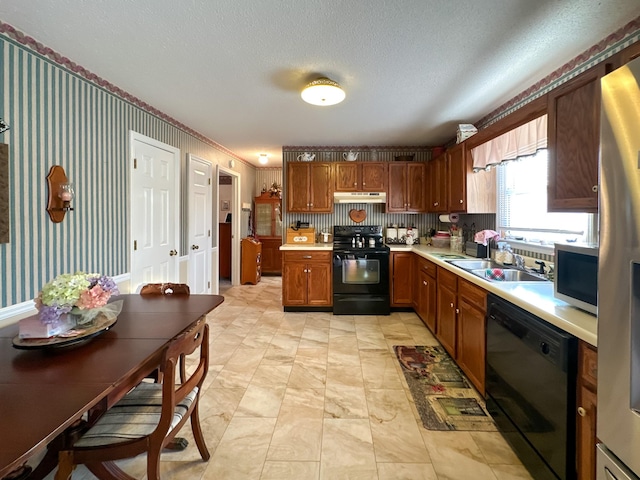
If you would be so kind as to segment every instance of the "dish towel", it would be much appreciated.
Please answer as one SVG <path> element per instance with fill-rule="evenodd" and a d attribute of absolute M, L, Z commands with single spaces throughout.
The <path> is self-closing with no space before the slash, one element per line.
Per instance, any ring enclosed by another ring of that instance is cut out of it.
<path fill-rule="evenodd" d="M 485 278 L 492 280 L 503 281 L 505 280 L 505 276 L 503 270 L 499 268 L 487 268 L 485 271 Z"/>
<path fill-rule="evenodd" d="M 481 230 L 475 234 L 474 238 L 474 242 L 482 244 L 486 246 L 489 241 L 494 238 L 499 240 L 500 236 L 498 232 L 491 230 Z"/>

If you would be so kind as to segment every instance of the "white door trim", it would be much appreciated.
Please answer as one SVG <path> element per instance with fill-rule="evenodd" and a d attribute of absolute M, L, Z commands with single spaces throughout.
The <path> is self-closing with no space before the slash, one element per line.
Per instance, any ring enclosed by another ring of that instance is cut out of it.
<path fill-rule="evenodd" d="M 220 172 L 232 177 L 232 196 L 231 215 L 232 223 L 231 227 L 232 235 L 231 246 L 232 244 L 231 265 L 232 270 L 231 272 L 232 286 L 240 285 L 240 265 L 241 233 L 241 206 L 240 185 L 241 175 L 235 171 L 217 164 L 216 175 L 216 184 L 219 185 Z M 216 237 L 219 242 L 219 230 L 218 223 L 222 220 L 218 218 L 218 222 L 215 223 L 217 232 Z M 220 201 L 219 196 L 219 188 L 214 208 L 219 211 L 217 207 Z M 219 270 L 214 275 L 219 275 Z"/>
<path fill-rule="evenodd" d="M 131 289 L 135 290 L 137 286 L 133 284 L 134 282 L 134 273 L 132 270 L 132 258 L 134 250 L 133 234 L 131 222 L 134 205 L 132 201 L 135 196 L 131 179 L 134 171 L 135 143 L 138 142 L 145 143 L 154 147 L 170 152 L 174 158 L 174 182 L 173 189 L 176 201 L 174 203 L 172 212 L 175 218 L 175 224 L 177 227 L 174 232 L 174 243 L 177 247 L 179 255 L 173 257 L 175 264 L 174 272 L 175 276 L 171 281 L 177 282 L 179 274 L 178 260 L 182 251 L 180 243 L 180 234 L 182 224 L 181 211 L 182 198 L 180 184 L 181 186 L 181 158 L 179 149 L 134 131 L 130 129 L 129 142 L 130 159 L 129 162 L 129 176 L 130 188 L 128 201 L 129 221 L 128 227 L 129 249 L 129 269 L 131 277 Z"/>

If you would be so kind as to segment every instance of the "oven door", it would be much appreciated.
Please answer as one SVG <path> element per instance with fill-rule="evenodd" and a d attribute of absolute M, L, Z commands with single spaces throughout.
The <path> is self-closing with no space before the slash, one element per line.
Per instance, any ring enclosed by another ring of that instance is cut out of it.
<path fill-rule="evenodd" d="M 387 252 L 371 252 L 360 251 L 356 252 L 334 252 L 333 269 L 333 288 L 335 294 L 388 294 L 389 288 L 389 256 Z"/>

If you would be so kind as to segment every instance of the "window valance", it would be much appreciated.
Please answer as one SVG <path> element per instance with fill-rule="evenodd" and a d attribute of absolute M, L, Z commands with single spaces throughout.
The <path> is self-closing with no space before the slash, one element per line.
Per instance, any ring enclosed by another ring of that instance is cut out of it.
<path fill-rule="evenodd" d="M 520 157 L 533 155 L 539 150 L 547 147 L 547 115 L 543 115 L 504 134 L 476 147 L 471 150 L 474 171 L 479 171 L 488 169 L 505 161 L 514 160 Z"/>

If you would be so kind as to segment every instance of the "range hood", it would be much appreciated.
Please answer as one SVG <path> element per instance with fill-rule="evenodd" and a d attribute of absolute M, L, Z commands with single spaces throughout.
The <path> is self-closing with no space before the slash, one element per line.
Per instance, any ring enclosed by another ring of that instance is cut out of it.
<path fill-rule="evenodd" d="M 386 192 L 334 192 L 334 203 L 386 203 Z"/>

